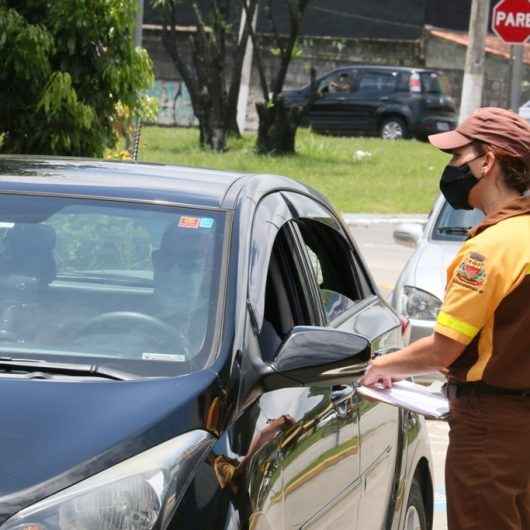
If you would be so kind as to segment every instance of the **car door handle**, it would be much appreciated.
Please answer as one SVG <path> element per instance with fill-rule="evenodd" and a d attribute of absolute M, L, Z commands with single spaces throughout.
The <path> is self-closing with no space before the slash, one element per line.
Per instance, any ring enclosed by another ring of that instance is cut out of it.
<path fill-rule="evenodd" d="M 372 358 L 374 358 L 388 354 L 399 351 L 401 349 L 397 347 L 389 347 L 387 348 L 383 348 L 372 352 Z"/>
<path fill-rule="evenodd" d="M 332 387 L 331 396 L 331 401 L 336 414 L 338 418 L 345 419 L 352 415 L 354 409 L 353 402 L 353 398 L 356 392 L 356 389 L 349 385 L 336 385 Z"/>
<path fill-rule="evenodd" d="M 333 385 L 331 393 L 331 400 L 334 404 L 338 404 L 352 397 L 356 391 L 353 386 L 347 385 Z"/>

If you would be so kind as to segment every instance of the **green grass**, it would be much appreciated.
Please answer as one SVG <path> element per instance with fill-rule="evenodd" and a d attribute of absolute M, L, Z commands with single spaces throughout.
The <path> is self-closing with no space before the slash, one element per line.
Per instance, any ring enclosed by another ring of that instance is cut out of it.
<path fill-rule="evenodd" d="M 243 139 L 230 142 L 230 148 L 224 155 L 202 150 L 197 145 L 198 132 L 194 129 L 146 127 L 142 131 L 142 140 L 139 158 L 144 161 L 210 168 L 236 172 L 273 174 L 289 176 L 313 187 L 324 193 L 341 212 L 408 213 L 428 212 L 438 192 L 439 176 L 449 157 L 427 144 L 415 141 L 385 141 L 378 139 L 356 138 L 340 138 L 314 134 L 302 128 L 297 135 L 297 155 L 285 157 L 259 156 L 254 153 L 255 134 L 245 134 Z M 358 152 L 368 152 L 368 156 L 362 157 Z"/>

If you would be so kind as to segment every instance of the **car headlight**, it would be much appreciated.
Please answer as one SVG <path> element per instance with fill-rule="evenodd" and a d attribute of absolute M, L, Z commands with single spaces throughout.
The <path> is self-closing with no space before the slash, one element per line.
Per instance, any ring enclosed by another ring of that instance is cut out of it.
<path fill-rule="evenodd" d="M 402 293 L 402 300 L 400 301 L 401 311 L 405 316 L 411 319 L 435 321 L 442 304 L 442 302 L 436 297 L 427 292 L 417 288 L 409 286 L 404 286 Z"/>
<path fill-rule="evenodd" d="M 193 477 L 193 470 L 216 440 L 206 431 L 196 430 L 177 437 L 118 464 L 43 500 L 21 511 L 0 526 L 1 530 L 150 530 L 158 523 L 157 527 L 165 530 Z"/>

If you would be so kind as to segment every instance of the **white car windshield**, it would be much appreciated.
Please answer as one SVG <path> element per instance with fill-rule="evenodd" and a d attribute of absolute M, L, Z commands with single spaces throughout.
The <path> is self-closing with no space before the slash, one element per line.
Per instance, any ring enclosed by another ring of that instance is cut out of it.
<path fill-rule="evenodd" d="M 444 202 L 433 230 L 432 236 L 433 240 L 463 241 L 466 239 L 468 230 L 482 221 L 484 214 L 479 210 L 456 210 L 448 203 Z"/>
<path fill-rule="evenodd" d="M 182 373 L 203 366 L 211 355 L 217 326 L 215 326 L 223 248 L 225 216 L 220 211 L 139 205 L 119 202 L 28 196 L 1 195 L 0 200 L 0 357 L 91 363 L 122 368 L 140 374 L 144 371 L 160 374 Z"/>

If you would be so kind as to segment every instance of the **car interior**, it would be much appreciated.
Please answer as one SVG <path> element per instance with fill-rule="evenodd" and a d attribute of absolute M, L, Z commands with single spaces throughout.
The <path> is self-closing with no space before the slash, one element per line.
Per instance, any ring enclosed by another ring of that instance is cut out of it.
<path fill-rule="evenodd" d="M 121 231 L 119 227 L 99 236 L 99 244 L 92 245 L 84 260 L 86 270 L 82 265 L 70 266 L 66 262 L 75 263 L 71 254 L 81 255 L 83 244 L 89 246 L 88 236 L 74 234 L 72 227 L 54 226 L 53 222 L 7 222 L 0 240 L 0 345 L 28 349 L 86 352 L 90 354 L 138 359 L 145 358 L 145 354 L 176 354 L 196 355 L 205 343 L 210 311 L 215 303 L 211 296 L 214 273 L 212 245 L 196 232 L 176 233 L 174 221 L 167 224 L 157 248 L 125 248 L 119 238 L 112 239 Z M 131 253 L 137 249 L 136 255 L 124 256 L 124 250 Z"/>

